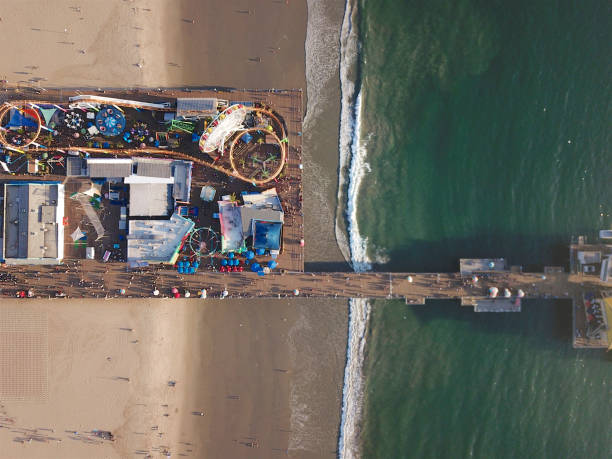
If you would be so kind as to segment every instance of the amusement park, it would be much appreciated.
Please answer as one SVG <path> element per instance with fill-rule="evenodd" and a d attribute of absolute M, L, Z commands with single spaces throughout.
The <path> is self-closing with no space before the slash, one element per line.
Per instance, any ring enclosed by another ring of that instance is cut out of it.
<path fill-rule="evenodd" d="M 53 172 L 54 168 L 62 166 L 61 155 L 68 154 L 90 157 L 147 155 L 188 159 L 232 175 L 246 182 L 262 185 L 279 176 L 286 161 L 288 139 L 285 126 L 278 114 L 264 104 L 244 102 L 230 105 L 228 101 L 214 98 L 177 98 L 175 103 L 151 103 L 98 96 L 74 96 L 66 103 L 54 103 L 17 101 L 5 102 L 0 108 L 0 146 L 6 150 L 5 161 L 8 165 L 22 155 L 33 161 L 45 171 Z"/>
<path fill-rule="evenodd" d="M 215 94 L 195 94 L 191 91 L 174 98 L 155 96 L 135 98 L 74 94 L 69 97 L 51 97 L 46 101 L 10 100 L 0 106 L 0 165 L 5 179 L 0 190 L 3 206 L 0 261 L 7 265 L 59 265 L 75 260 L 84 265 L 122 263 L 130 270 L 174 270 L 179 277 L 206 271 L 237 273 L 247 270 L 262 277 L 275 270 L 303 271 L 303 232 L 301 202 L 301 124 L 292 121 L 291 133 L 284 117 L 266 100 L 232 102 Z M 43 231 L 45 242 L 40 242 L 33 234 Z M 29 214 L 43 215 L 36 222 Z"/>
<path fill-rule="evenodd" d="M 48 90 L 44 100 L 24 100 L 22 93 L 13 93 L 0 107 L 0 236 L 1 295 L 22 298 L 116 298 L 120 297 L 205 298 L 283 298 L 296 296 L 401 298 L 408 304 L 424 304 L 427 298 L 459 298 L 461 306 L 473 306 L 476 312 L 520 312 L 523 297 L 573 297 L 574 347 L 607 348 L 612 340 L 606 320 L 610 313 L 611 246 L 607 243 L 587 244 L 582 237 L 570 247 L 570 274 L 564 273 L 562 267 L 544 267 L 544 273 L 526 273 L 502 259 L 460 259 L 460 273 L 317 273 L 304 271 L 304 223 L 302 207 L 302 93 L 298 90 L 278 91 L 194 90 L 105 92 L 89 96 L 75 90 Z M 600 236 L 604 241 L 611 238 L 606 229 Z"/>

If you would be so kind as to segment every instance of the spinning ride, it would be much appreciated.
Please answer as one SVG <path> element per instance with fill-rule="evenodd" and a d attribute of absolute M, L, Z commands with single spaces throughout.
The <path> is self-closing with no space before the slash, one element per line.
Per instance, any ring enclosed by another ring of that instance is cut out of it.
<path fill-rule="evenodd" d="M 126 122 L 124 114 L 117 108 L 113 106 L 103 106 L 97 114 L 95 120 L 95 125 L 102 135 L 109 137 L 120 135 L 125 128 Z"/>
<path fill-rule="evenodd" d="M 281 172 L 284 166 L 286 158 L 286 144 L 271 130 L 261 130 L 257 128 L 246 129 L 244 134 L 234 139 L 231 144 L 230 149 L 230 162 L 235 175 L 241 179 L 257 185 L 262 185 L 276 178 Z"/>
<path fill-rule="evenodd" d="M 6 103 L 0 110 L 0 142 L 8 147 L 26 147 L 35 142 L 40 133 L 42 124 L 41 118 L 37 110 L 24 104 L 14 105 Z"/>
<path fill-rule="evenodd" d="M 83 117 L 81 113 L 76 111 L 72 111 L 65 114 L 64 119 L 64 123 L 67 128 L 78 131 L 84 126 L 84 121 Z"/>

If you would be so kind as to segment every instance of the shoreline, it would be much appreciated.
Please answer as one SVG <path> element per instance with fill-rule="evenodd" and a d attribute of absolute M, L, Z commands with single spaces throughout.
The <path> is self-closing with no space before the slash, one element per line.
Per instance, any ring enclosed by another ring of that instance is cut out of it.
<path fill-rule="evenodd" d="M 359 16 L 358 4 L 347 0 L 342 24 L 340 81 L 341 87 L 341 106 L 339 148 L 340 156 L 336 224 L 337 239 L 343 234 L 347 239 L 344 243 L 343 252 L 349 257 L 351 268 L 358 272 L 371 270 L 371 263 L 367 253 L 367 238 L 363 238 L 359 232 L 357 214 L 357 203 L 361 181 L 369 168 L 366 162 L 367 148 L 361 136 L 362 85 L 359 70 L 359 25 L 354 23 Z M 341 422 L 339 427 L 338 442 L 339 456 L 344 459 L 360 457 L 362 443 L 360 439 L 363 422 L 365 389 L 367 380 L 364 370 L 366 355 L 367 337 L 369 333 L 371 307 L 368 299 L 350 299 L 349 304 L 349 317 L 346 360 L 342 393 Z"/>
<path fill-rule="evenodd" d="M 340 94 L 340 28 L 345 8 L 345 1 L 324 2 L 308 1 L 308 22 L 305 46 L 306 68 L 306 79 L 308 91 L 307 111 L 304 119 L 303 158 L 305 170 L 304 179 L 304 192 L 310 198 L 304 202 L 306 224 L 310 227 L 317 227 L 325 230 L 316 233 L 316 237 L 306 234 L 307 253 L 306 269 L 311 271 L 326 270 L 343 271 L 349 269 L 349 256 L 344 249 L 346 237 L 338 229 L 338 185 L 340 169 L 340 158 L 338 152 L 341 99 Z"/>
<path fill-rule="evenodd" d="M 106 5 L 88 4 L 72 9 L 61 5 L 50 11 L 43 11 L 36 0 L 26 0 L 22 4 L 0 9 L 5 35 L 5 48 L 15 51 L 5 56 L 7 78 L 11 83 L 23 79 L 22 86 L 40 87 L 44 97 L 44 87 L 124 87 L 128 81 L 133 87 L 154 88 L 163 86 L 181 88 L 223 83 L 225 87 L 246 88 L 303 88 L 306 94 L 305 65 L 306 2 L 274 3 L 265 7 L 256 5 L 251 15 L 234 12 L 235 5 L 183 1 L 172 8 L 163 0 L 124 2 L 107 9 Z M 331 456 L 337 444 L 337 427 L 339 423 L 343 366 L 346 348 L 346 301 L 329 299 L 301 306 L 301 300 L 287 300 L 272 308 L 253 308 L 243 301 L 227 300 L 220 309 L 215 303 L 216 321 L 200 321 L 193 337 L 185 333 L 181 340 L 193 344 L 197 335 L 204 341 L 194 347 L 204 354 L 215 325 L 222 331 L 232 319 L 229 309 L 236 308 L 236 318 L 257 310 L 260 321 L 250 332 L 262 346 L 291 321 L 272 324 L 289 306 L 296 318 L 289 341 L 278 346 L 291 354 L 288 376 L 289 390 L 274 403 L 277 408 L 284 406 L 291 411 L 291 438 L 283 439 L 287 433 L 274 431 L 280 442 L 272 446 L 282 448 L 285 440 L 290 456 L 307 457 Z M 337 161 L 337 143 L 332 140 L 337 119 L 322 121 L 324 129 L 317 133 L 316 145 L 328 146 L 316 152 L 306 145 L 305 178 L 309 190 L 325 190 L 317 201 L 309 200 L 304 212 L 309 227 L 331 228 L 332 237 L 323 239 L 310 231 L 305 235 L 307 263 L 342 259 L 333 239 L 333 219 L 319 220 L 320 208 L 336 190 L 337 173 L 319 183 Z M 121 298 L 110 302 L 86 301 L 87 309 L 103 308 L 102 322 L 108 319 L 108 308 L 123 310 L 127 302 L 133 318 L 153 320 L 158 309 L 185 315 L 192 309 L 202 308 L 200 302 L 181 303 Z M 126 432 L 139 416 L 145 415 L 150 420 L 162 415 L 160 406 L 143 408 L 136 392 L 132 401 L 120 403 L 114 413 L 124 420 L 121 424 Z M 137 360 L 153 360 L 165 378 L 183 371 L 177 363 L 170 372 L 165 365 L 170 351 L 151 345 Z M 243 379 L 245 384 L 265 384 L 260 377 L 243 370 L 250 363 L 232 359 L 225 362 L 228 372 Z M 216 441 L 198 446 L 200 454 L 218 457 L 223 449 Z M 167 434 L 173 436 L 191 425 L 194 419 L 189 415 L 183 420 L 175 418 L 175 425 Z M 192 323 L 168 317 L 165 322 L 173 334 Z M 216 381 L 200 380 L 193 397 L 207 393 Z M 82 453 L 67 449 L 63 455 L 96 457 L 95 450 L 88 446 Z M 154 439 L 149 426 L 129 433 L 125 445 L 141 437 L 133 432 L 143 432 Z M 223 414 L 217 421 L 220 429 L 231 432 L 231 419 Z M 33 457 L 23 445 L 11 444 L 17 457 Z M 236 27 L 230 40 L 223 39 L 224 22 Z M 66 347 L 63 352 L 74 356 L 66 362 L 82 357 L 79 348 Z M 22 46 L 16 50 L 6 39 L 20 33 Z M 189 346 L 175 342 L 172 352 L 188 352 Z M 253 350 L 252 362 L 265 357 L 266 351 Z M 240 419 L 251 411 L 246 404 L 235 413 Z M 258 411 L 261 423 L 275 425 L 264 413 Z M 65 440 L 61 447 L 80 447 L 82 443 Z M 265 390 L 278 388 L 278 381 L 268 380 Z M 85 411 L 92 403 L 81 398 L 78 406 Z M 150 337 L 165 333 L 151 324 Z M 69 320 L 70 316 L 56 314 L 56 324 Z M 180 411 L 195 409 L 186 402 L 177 405 Z M 170 395 L 168 385 L 156 389 L 161 395 Z M 309 355 L 330 355 L 329 359 L 310 360 Z M 309 95 L 303 102 L 309 107 L 316 101 Z M 218 404 L 236 404 L 237 400 L 223 399 Z M 29 31 L 28 26 L 44 28 L 49 31 Z M 100 329 L 100 322 L 91 321 L 92 330 Z M 193 354 L 178 360 L 192 363 Z M 63 302 L 49 302 L 50 306 L 65 306 Z M 49 349 L 51 355 L 61 350 L 56 346 Z M 53 31 L 70 29 L 65 36 Z M 32 405 L 31 413 L 45 408 Z M 236 324 L 236 334 L 246 329 Z M 67 403 L 68 398 L 58 400 L 53 403 Z M 16 303 L 4 299 L 3 306 Z M 105 387 L 114 398 L 113 387 Z M 67 41 L 75 44 L 60 44 L 56 41 Z M 261 57 L 258 63 L 247 59 Z M 194 18 L 193 24 L 181 20 Z M 244 447 L 245 454 L 253 452 Z"/>
<path fill-rule="evenodd" d="M 364 365 L 367 353 L 367 337 L 370 332 L 370 322 L 371 308 L 368 299 L 350 299 L 349 304 L 350 311 L 349 316 L 346 365 L 344 372 L 344 381 L 342 391 L 341 423 L 339 428 L 338 443 L 339 457 L 344 458 L 360 457 L 361 446 L 360 437 L 362 428 L 366 379 L 364 373 Z"/>

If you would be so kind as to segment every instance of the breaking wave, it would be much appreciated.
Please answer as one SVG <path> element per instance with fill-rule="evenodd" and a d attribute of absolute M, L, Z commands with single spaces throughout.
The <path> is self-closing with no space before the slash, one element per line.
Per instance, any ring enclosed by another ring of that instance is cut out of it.
<path fill-rule="evenodd" d="M 369 170 L 369 166 L 366 161 L 367 147 L 367 141 L 363 141 L 361 137 L 361 109 L 362 91 L 360 90 L 357 96 L 354 106 L 354 117 L 352 123 L 353 134 L 352 136 L 349 174 L 347 214 L 349 239 L 351 256 L 351 263 L 355 271 L 366 271 L 371 269 L 371 262 L 367 252 L 367 238 L 362 237 L 359 231 L 357 217 L 357 207 L 359 196 L 359 192 L 363 178 Z"/>
<path fill-rule="evenodd" d="M 362 96 L 363 89 L 358 87 L 359 43 L 358 31 L 355 22 L 357 15 L 357 7 L 351 0 L 347 0 L 341 34 L 340 67 L 341 101 L 339 153 L 339 203 L 346 192 L 346 218 L 351 265 L 355 271 L 363 271 L 371 269 L 371 263 L 367 253 L 367 238 L 362 237 L 359 231 L 357 217 L 357 206 L 361 184 L 369 168 L 366 161 L 367 141 L 363 141 L 361 132 Z M 363 372 L 370 307 L 366 299 L 350 299 L 349 304 L 349 317 L 347 351 L 347 358 L 344 375 L 343 396 L 338 451 L 339 457 L 345 459 L 359 457 L 360 446 L 359 437 L 362 416 L 364 387 L 365 381 Z M 339 242 L 344 239 L 339 234 L 343 230 L 336 224 L 337 238 Z"/>
<path fill-rule="evenodd" d="M 363 397 L 365 380 L 363 372 L 366 344 L 366 338 L 370 312 L 370 307 L 367 299 L 350 299 L 349 304 L 349 328 L 347 350 L 347 361 L 345 366 L 343 392 L 340 433 L 339 437 L 338 454 L 341 459 L 350 459 L 358 457 L 360 448 L 359 437 L 363 406 Z"/>

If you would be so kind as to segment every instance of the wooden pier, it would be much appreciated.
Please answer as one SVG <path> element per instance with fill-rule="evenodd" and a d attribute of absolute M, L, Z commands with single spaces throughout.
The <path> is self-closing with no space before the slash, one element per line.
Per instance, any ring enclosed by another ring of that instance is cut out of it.
<path fill-rule="evenodd" d="M 156 289 L 160 298 L 173 298 L 172 289 L 177 289 L 183 298 L 188 291 L 190 297 L 198 301 L 217 301 L 223 298 L 268 298 L 272 299 L 300 297 L 317 298 L 346 298 L 399 299 L 409 305 L 424 305 L 428 299 L 458 300 L 461 306 L 475 306 L 483 301 L 483 310 L 490 311 L 492 302 L 500 301 L 500 311 L 512 311 L 513 304 L 519 312 L 522 299 L 561 299 L 572 300 L 574 304 L 574 329 L 584 329 L 584 311 L 580 312 L 582 293 L 588 291 L 598 294 L 606 287 L 597 278 L 559 272 L 548 273 L 494 272 L 479 274 L 477 283 L 469 276 L 463 276 L 459 273 L 429 273 L 331 272 L 274 272 L 262 277 L 252 272 L 222 273 L 214 271 L 202 271 L 189 275 L 178 274 L 176 270 L 151 267 L 128 272 L 124 263 L 104 263 L 94 260 L 78 260 L 55 266 L 8 266 L 1 271 L 12 274 L 11 280 L 0 282 L 3 296 L 14 296 L 18 291 L 30 289 L 35 297 L 57 298 L 59 293 L 67 298 L 152 298 Z M 608 347 L 607 339 L 586 340 L 584 333 L 577 333 L 574 343 L 575 347 Z M 490 287 L 496 287 L 501 294 L 507 288 L 511 294 L 510 298 L 491 299 L 489 293 Z M 206 289 L 207 300 L 200 299 L 198 292 Z M 524 298 L 517 298 L 518 290 L 524 291 Z"/>
<path fill-rule="evenodd" d="M 328 272 L 273 272 L 262 277 L 253 272 L 231 273 L 222 273 L 214 271 L 200 271 L 194 274 L 184 275 L 168 268 L 146 268 L 127 272 L 125 263 L 103 263 L 92 260 L 80 260 L 52 266 L 13 266 L 4 268 L 2 272 L 10 272 L 16 281 L 2 286 L 9 290 L 33 289 L 36 296 L 53 297 L 59 290 L 69 297 L 117 297 L 120 290 L 125 289 L 125 297 L 151 297 L 153 290 L 157 288 L 162 296 L 171 296 L 171 288 L 177 288 L 182 296 L 186 290 L 193 295 L 199 290 L 206 289 L 209 298 L 220 297 L 223 291 L 227 291 L 229 297 L 240 298 L 266 297 L 271 298 L 294 297 L 296 289 L 300 297 L 327 298 L 367 298 L 400 299 L 408 304 L 421 305 L 428 299 L 443 299 L 460 300 L 463 306 L 473 306 L 480 299 L 489 298 L 489 287 L 495 287 L 502 291 L 507 288 L 515 299 L 519 289 L 526 293 L 524 298 L 567 299 L 579 296 L 584 288 L 599 292 L 601 285 L 584 285 L 579 276 L 560 273 L 546 275 L 533 273 L 492 273 L 480 276 L 477 283 L 456 273 L 428 273 Z"/>
<path fill-rule="evenodd" d="M 68 236 L 79 224 L 87 226 L 79 207 L 66 195 L 65 247 L 67 255 L 60 265 L 14 265 L 0 267 L 0 295 L 11 298 L 27 292 L 32 296 L 60 300 L 64 298 L 173 298 L 177 289 L 181 297 L 189 296 L 200 301 L 217 301 L 221 298 L 366 298 L 397 299 L 409 305 L 424 305 L 428 299 L 457 300 L 461 306 L 472 306 L 476 312 L 520 312 L 522 299 L 564 299 L 573 302 L 574 347 L 607 348 L 612 341 L 609 330 L 597 335 L 587 337 L 587 316 L 583 299 L 585 291 L 600 298 L 608 285 L 600 281 L 598 277 L 585 275 L 584 267 L 575 261 L 578 252 L 586 250 L 584 243 L 570 249 L 570 275 L 559 268 L 546 268 L 543 273 L 522 273 L 520 267 L 507 267 L 505 259 L 463 259 L 458 273 L 304 272 L 304 225 L 302 207 L 302 94 L 300 90 L 276 91 L 257 91 L 226 88 L 162 88 L 156 89 L 96 89 L 93 93 L 148 102 L 161 102 L 178 97 L 213 97 L 231 101 L 250 101 L 274 107 L 283 119 L 283 130 L 287 143 L 287 160 L 283 174 L 270 185 L 276 188 L 285 208 L 283 248 L 277 262 L 283 269 L 262 276 L 248 271 L 223 273 L 210 267 L 191 274 L 180 274 L 170 266 L 157 266 L 128 270 L 126 263 L 84 259 L 84 248 L 76 249 Z M 222 194 L 234 192 L 235 178 L 213 161 L 193 154 L 188 157 L 181 151 L 162 151 L 165 156 L 193 160 L 198 166 L 193 177 L 193 190 L 212 183 Z M 91 89 L 60 89 L 40 90 L 34 88 L 4 88 L 0 101 L 65 102 L 70 95 L 93 94 Z M 57 180 L 63 182 L 70 193 L 81 191 L 82 179 L 47 173 L 43 175 L 5 175 L 5 180 Z M 102 254 L 108 247 L 126 245 L 115 233 L 101 241 L 95 239 L 91 230 L 86 243 Z M 92 154 L 129 155 L 134 152 L 126 149 L 78 148 Z M 108 228 L 116 228 L 119 210 L 108 207 L 106 214 L 109 219 Z M 43 149 L 29 148 L 25 155 L 30 159 L 55 148 Z M 201 212 L 197 224 L 208 227 L 213 216 Z M 195 193 L 190 202 L 198 204 L 199 194 Z M 207 300 L 198 299 L 202 290 L 206 291 Z M 491 287 L 498 292 L 498 297 L 492 299 Z M 136 153 L 145 155 L 150 147 Z"/>

